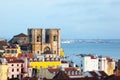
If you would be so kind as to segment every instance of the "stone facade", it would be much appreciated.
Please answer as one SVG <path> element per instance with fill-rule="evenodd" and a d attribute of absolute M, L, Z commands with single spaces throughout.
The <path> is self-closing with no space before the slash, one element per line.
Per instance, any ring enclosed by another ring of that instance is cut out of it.
<path fill-rule="evenodd" d="M 33 29 L 28 29 L 28 35 L 29 49 L 30 52 L 40 54 L 54 54 L 59 55 L 60 53 L 60 29 L 44 29 L 46 30 L 42 29 L 34 28 L 36 29 L 31 28 Z"/>

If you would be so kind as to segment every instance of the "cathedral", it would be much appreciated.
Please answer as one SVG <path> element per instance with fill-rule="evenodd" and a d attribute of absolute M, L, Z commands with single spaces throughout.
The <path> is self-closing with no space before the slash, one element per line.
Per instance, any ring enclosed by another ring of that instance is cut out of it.
<path fill-rule="evenodd" d="M 45 29 L 35 28 L 31 28 L 29 29 L 28 30 L 28 39 L 29 47 L 29 51 L 36 54 L 51 54 L 60 55 L 60 29 Z"/>

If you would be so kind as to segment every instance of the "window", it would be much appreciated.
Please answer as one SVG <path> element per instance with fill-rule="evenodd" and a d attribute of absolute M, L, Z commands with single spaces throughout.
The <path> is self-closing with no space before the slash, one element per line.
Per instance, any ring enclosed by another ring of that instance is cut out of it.
<path fill-rule="evenodd" d="M 80 73 L 78 70 L 77 72 L 78 76 Z"/>
<path fill-rule="evenodd" d="M 12 75 L 12 78 L 14 78 L 14 75 Z"/>
<path fill-rule="evenodd" d="M 78 75 L 78 71 L 77 72 L 76 70 L 75 75 Z"/>
<path fill-rule="evenodd" d="M 37 42 L 41 42 L 42 40 L 41 36 L 37 36 Z"/>
<path fill-rule="evenodd" d="M 19 71 L 19 69 L 16 70 Z"/>
<path fill-rule="evenodd" d="M 15 50 L 15 53 L 17 53 L 17 50 Z"/>
<path fill-rule="evenodd" d="M 40 42 L 40 39 L 39 38 L 41 37 L 37 36 L 37 42 Z"/>
<path fill-rule="evenodd" d="M 70 71 L 68 71 L 67 74 L 70 75 Z"/>
<path fill-rule="evenodd" d="M 101 62 L 101 59 L 99 59 L 99 62 Z"/>
<path fill-rule="evenodd" d="M 23 78 L 23 75 L 21 73 L 21 78 Z"/>
<path fill-rule="evenodd" d="M 19 66 L 19 64 L 16 65 Z"/>
<path fill-rule="evenodd" d="M 23 67 L 23 64 L 21 64 L 21 67 Z"/>
<path fill-rule="evenodd" d="M 10 65 L 13 66 L 14 66 L 14 64 Z"/>
<path fill-rule="evenodd" d="M 19 78 L 19 75 L 17 75 L 17 78 Z"/>
<path fill-rule="evenodd" d="M 11 50 L 11 53 L 14 53 L 14 50 Z"/>
<path fill-rule="evenodd" d="M 83 69 L 81 69 L 81 72 L 83 72 Z"/>
<path fill-rule="evenodd" d="M 98 66 L 99 71 L 100 70 L 100 66 Z"/>
<path fill-rule="evenodd" d="M 21 71 L 22 74 L 24 72 L 24 68 L 22 68 Z"/>
<path fill-rule="evenodd" d="M 14 72 L 14 69 L 12 69 L 12 72 Z"/>
<path fill-rule="evenodd" d="M 56 35 L 54 36 L 53 37 L 53 41 L 57 41 L 57 35 Z"/>
<path fill-rule="evenodd" d="M 83 67 L 83 64 L 81 64 L 81 67 Z"/>
<path fill-rule="evenodd" d="M 10 53 L 10 50 L 7 50 L 7 53 Z"/>

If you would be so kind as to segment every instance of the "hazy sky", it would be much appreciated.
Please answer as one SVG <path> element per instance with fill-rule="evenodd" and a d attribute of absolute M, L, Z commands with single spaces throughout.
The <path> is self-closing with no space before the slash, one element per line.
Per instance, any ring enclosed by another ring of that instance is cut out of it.
<path fill-rule="evenodd" d="M 14 35 L 21 33 L 21 32 L 26 33 L 27 33 L 27 28 L 61 28 L 61 35 L 62 39 L 120 39 L 120 0 L 0 0 L 0 38 L 10 38 Z"/>

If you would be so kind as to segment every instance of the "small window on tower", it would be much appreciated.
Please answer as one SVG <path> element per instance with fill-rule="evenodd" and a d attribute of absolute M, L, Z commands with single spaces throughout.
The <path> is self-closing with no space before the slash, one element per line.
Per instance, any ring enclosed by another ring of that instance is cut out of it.
<path fill-rule="evenodd" d="M 57 35 L 55 35 L 54 37 L 53 35 L 53 40 L 56 41 L 57 41 Z"/>
<path fill-rule="evenodd" d="M 42 37 L 41 36 L 37 36 L 37 42 L 41 42 L 42 41 Z"/>
<path fill-rule="evenodd" d="M 37 42 L 40 42 L 40 39 L 39 38 L 41 37 L 37 36 Z"/>

